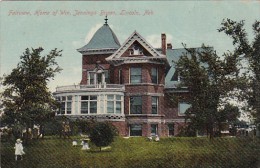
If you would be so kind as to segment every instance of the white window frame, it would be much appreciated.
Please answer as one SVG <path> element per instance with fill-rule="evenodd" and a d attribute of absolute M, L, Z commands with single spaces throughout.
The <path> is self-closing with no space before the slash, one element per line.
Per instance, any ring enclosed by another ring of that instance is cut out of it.
<path fill-rule="evenodd" d="M 106 82 L 106 72 L 108 74 L 108 78 L 107 78 L 109 81 L 109 75 L 110 75 L 108 70 L 103 70 L 103 72 L 102 73 L 98 73 L 95 71 L 87 71 L 87 76 L 88 76 L 87 80 L 87 84 L 89 85 L 96 85 L 101 83 L 97 83 L 98 74 L 101 74 L 102 75 L 101 84 L 105 84 Z M 93 73 L 94 73 L 94 83 L 92 84 L 90 82 L 90 74 Z"/>
<path fill-rule="evenodd" d="M 72 111 L 73 107 L 72 109 L 73 102 L 72 104 L 73 96 L 60 96 L 58 97 L 57 97 L 59 102 L 62 104 L 63 102 L 64 104 L 64 113 L 62 113 L 62 106 L 59 110 L 59 114 L 58 112 L 57 115 L 70 115 L 72 114 Z M 67 112 L 69 111 L 68 108 L 68 103 L 71 103 L 70 112 L 69 114 Z M 71 100 L 68 100 L 68 97 L 71 97 Z M 66 99 L 63 99 L 64 98 Z"/>
<path fill-rule="evenodd" d="M 97 114 L 98 112 L 98 99 L 98 95 L 82 95 L 80 97 L 80 114 Z M 87 102 L 88 106 L 87 113 L 82 113 L 82 105 L 81 107 L 82 103 L 83 102 Z M 91 107 L 91 102 L 96 102 L 96 112 L 95 113 L 91 113 L 90 111 Z M 82 100 L 82 98 L 83 96 L 87 96 L 89 98 L 86 100 Z M 97 98 L 97 99 L 93 100 L 90 99 L 91 96 L 96 96 Z"/>
<path fill-rule="evenodd" d="M 108 94 L 107 96 L 106 94 L 106 101 L 107 99 L 106 104 L 107 107 L 106 108 L 106 113 L 109 114 L 122 114 L 123 112 L 122 113 L 123 103 L 123 96 L 121 95 Z M 112 113 L 108 113 L 108 102 L 113 102 L 113 111 Z M 120 113 L 117 112 L 117 103 L 120 103 Z M 112 99 L 107 98 L 110 96 L 114 96 L 113 97 Z M 118 100 L 118 96 L 120 97 Z"/>

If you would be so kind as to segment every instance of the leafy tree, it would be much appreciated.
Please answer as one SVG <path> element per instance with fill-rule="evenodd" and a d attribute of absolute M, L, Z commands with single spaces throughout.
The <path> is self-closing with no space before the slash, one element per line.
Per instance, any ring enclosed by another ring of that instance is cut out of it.
<path fill-rule="evenodd" d="M 100 147 L 100 152 L 102 146 L 106 146 L 110 145 L 113 141 L 115 136 L 117 135 L 117 131 L 115 127 L 110 123 L 106 122 L 96 122 L 91 129 L 90 134 L 90 140 L 98 147 Z"/>
<path fill-rule="evenodd" d="M 226 95 L 236 87 L 236 81 L 239 71 L 237 65 L 239 62 L 236 56 L 230 53 L 226 53 L 220 58 L 213 49 L 204 45 L 199 49 L 189 49 L 184 45 L 187 52 L 183 54 L 177 62 L 175 62 L 177 71 L 181 74 L 182 79 L 180 85 L 180 86 L 187 86 L 190 95 L 182 98 L 192 106 L 186 111 L 186 117 L 190 120 L 191 126 L 187 127 L 196 130 L 202 131 L 206 129 L 211 139 L 214 135 L 214 129 L 216 126 L 218 114 L 218 108 L 221 103 L 221 98 L 225 97 Z"/>
<path fill-rule="evenodd" d="M 40 56 L 43 51 L 42 47 L 35 49 L 26 49 L 22 56 L 20 57 L 21 61 L 18 63 L 17 67 L 12 70 L 11 74 L 5 76 L 2 83 L 5 89 L 1 95 L 4 108 L 4 113 L 2 121 L 7 125 L 11 127 L 15 126 L 15 124 L 23 125 L 26 129 L 28 134 L 29 128 L 32 128 L 34 124 L 43 124 L 46 120 L 54 115 L 54 111 L 57 107 L 57 103 L 48 89 L 47 85 L 49 80 L 54 78 L 55 74 L 62 71 L 55 60 L 57 57 L 61 56 L 61 52 L 56 49 L 52 50 L 45 56 Z"/>
<path fill-rule="evenodd" d="M 221 24 L 222 26 L 219 30 L 219 32 L 223 32 L 232 38 L 235 49 L 233 55 L 242 59 L 246 59 L 248 63 L 248 67 L 249 73 L 246 73 L 248 80 L 248 85 L 243 88 L 239 88 L 245 93 L 244 95 L 248 102 L 248 104 L 253 108 L 252 113 L 255 117 L 257 120 L 257 122 L 260 122 L 260 21 L 255 21 L 252 27 L 254 34 L 254 38 L 250 44 L 249 40 L 248 35 L 244 27 L 244 21 L 237 22 L 230 19 L 224 19 Z"/>
<path fill-rule="evenodd" d="M 227 124 L 225 125 L 228 126 L 230 125 L 234 127 L 236 122 L 237 122 L 239 115 L 240 117 L 240 112 L 238 107 L 230 104 L 226 104 L 223 109 L 221 109 L 218 111 L 217 120 L 218 129 L 219 133 L 223 130 L 225 129 L 223 124 Z"/>

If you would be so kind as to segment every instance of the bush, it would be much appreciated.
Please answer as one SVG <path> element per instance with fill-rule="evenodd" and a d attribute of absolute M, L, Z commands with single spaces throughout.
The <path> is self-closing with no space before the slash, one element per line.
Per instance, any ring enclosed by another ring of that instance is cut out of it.
<path fill-rule="evenodd" d="M 98 147 L 100 147 L 100 151 L 101 151 L 101 147 L 107 146 L 111 144 L 114 140 L 114 138 L 117 134 L 117 130 L 116 129 L 111 123 L 105 122 L 96 122 L 91 129 L 90 134 L 90 140 Z"/>

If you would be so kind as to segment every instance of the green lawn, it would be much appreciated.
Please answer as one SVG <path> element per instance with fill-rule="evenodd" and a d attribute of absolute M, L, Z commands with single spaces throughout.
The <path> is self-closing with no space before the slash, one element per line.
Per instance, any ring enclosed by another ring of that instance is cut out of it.
<path fill-rule="evenodd" d="M 31 168 L 96 168 L 100 167 L 123 168 L 127 167 L 135 168 L 144 167 L 151 168 L 155 167 L 170 168 L 174 167 L 195 168 L 240 168 L 256 168 L 259 162 L 260 140 L 251 141 L 253 139 L 229 138 L 217 138 L 212 141 L 206 138 L 163 138 L 158 142 L 150 142 L 143 138 L 131 138 L 127 139 L 121 138 L 116 138 L 115 142 L 110 146 L 113 148 L 98 152 L 99 149 L 90 144 L 91 150 L 89 151 L 82 151 L 80 145 L 77 147 L 72 147 L 72 139 L 60 139 L 56 137 L 47 137 L 43 140 L 35 140 L 26 146 L 24 144 L 26 154 L 21 162 L 14 162 L 14 143 L 4 142 L 1 143 L 1 164 L 2 168 L 16 167 Z"/>

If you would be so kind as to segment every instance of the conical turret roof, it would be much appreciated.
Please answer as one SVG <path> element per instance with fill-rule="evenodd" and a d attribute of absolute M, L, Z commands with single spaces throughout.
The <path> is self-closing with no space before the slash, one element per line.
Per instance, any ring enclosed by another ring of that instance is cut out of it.
<path fill-rule="evenodd" d="M 120 46 L 120 44 L 115 34 L 106 22 L 102 27 L 98 29 L 92 38 L 87 45 L 83 46 L 83 47 L 78 49 L 78 50 L 80 53 L 91 52 L 105 50 L 109 51 L 113 50 L 117 50 Z"/>

